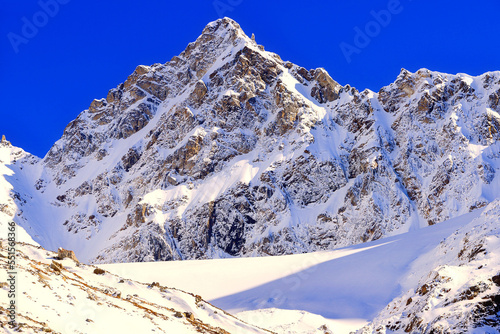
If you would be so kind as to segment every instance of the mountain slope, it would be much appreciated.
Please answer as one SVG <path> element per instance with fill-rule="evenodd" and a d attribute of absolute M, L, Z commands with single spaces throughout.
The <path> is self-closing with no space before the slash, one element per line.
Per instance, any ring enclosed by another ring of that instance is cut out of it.
<path fill-rule="evenodd" d="M 445 239 L 435 248 L 419 257 L 412 265 L 409 273 L 402 282 L 403 293 L 388 304 L 375 318 L 370 324 L 358 332 L 363 333 L 391 333 L 395 332 L 418 333 L 498 333 L 500 328 L 500 227 L 498 223 L 500 216 L 500 202 L 497 200 L 486 207 L 480 216 Z"/>
<path fill-rule="evenodd" d="M 107 264 L 101 266 L 111 272 L 124 274 L 142 281 L 156 281 L 168 286 L 177 286 L 199 294 L 215 305 L 242 315 L 250 323 L 282 333 L 347 333 L 358 330 L 362 333 L 498 333 L 500 329 L 500 277 L 499 235 L 500 203 L 497 199 L 486 207 L 436 225 L 375 241 L 331 251 L 275 257 L 163 262 Z"/>
<path fill-rule="evenodd" d="M 186 50 L 163 65 L 140 66 L 104 99 L 96 100 L 66 128 L 63 135 L 40 162 L 26 164 L 21 161 L 8 167 L 20 176 L 23 191 L 16 203 L 23 213 L 14 219 L 42 245 L 50 249 L 61 246 L 74 250 L 81 259 L 93 263 L 217 258 L 241 256 L 290 254 L 330 249 L 378 239 L 437 223 L 484 206 L 498 197 L 499 180 L 500 72 L 491 72 L 475 78 L 464 74 L 450 75 L 424 70 L 413 73 L 403 70 L 394 83 L 376 92 L 338 85 L 324 69 L 309 70 L 282 60 L 245 35 L 237 23 L 227 18 L 210 23 L 195 42 L 189 44 Z"/>
<path fill-rule="evenodd" d="M 168 333 L 272 333 L 266 330 L 250 325 L 215 307 L 199 297 L 176 289 L 163 287 L 154 282 L 148 285 L 114 275 L 68 259 L 55 261 L 57 254 L 28 244 L 16 243 L 16 291 L 17 321 L 15 327 L 7 323 L 11 320 L 7 317 L 10 299 L 8 279 L 7 247 L 1 248 L 0 265 L 2 269 L 0 280 L 0 325 L 2 333 L 37 333 L 41 332 L 60 333 L 143 333 L 147 332 Z"/>

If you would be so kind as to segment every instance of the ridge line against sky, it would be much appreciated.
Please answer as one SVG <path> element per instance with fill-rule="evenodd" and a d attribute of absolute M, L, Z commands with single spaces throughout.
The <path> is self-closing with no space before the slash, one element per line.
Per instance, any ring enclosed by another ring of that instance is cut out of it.
<path fill-rule="evenodd" d="M 323 67 L 342 85 L 349 84 L 361 90 L 367 88 L 376 91 L 394 81 L 402 67 L 414 72 L 424 67 L 435 71 L 476 75 L 500 69 L 498 58 L 500 47 L 495 38 L 500 35 L 500 24 L 496 16 L 500 11 L 500 3 L 492 1 L 456 1 L 394 0 L 345 2 L 335 1 L 330 2 L 225 0 L 170 2 L 162 0 L 152 0 L 146 5 L 139 5 L 135 2 L 112 0 L 107 2 L 71 0 L 31 0 L 21 1 L 5 0 L 0 19 L 1 38 L 0 49 L 0 88 L 4 98 L 0 116 L 2 120 L 0 130 L 13 144 L 41 157 L 61 135 L 66 125 L 90 105 L 92 100 L 105 97 L 108 90 L 125 81 L 138 64 L 166 63 L 198 37 L 206 24 L 223 16 L 230 17 L 238 22 L 247 35 L 255 34 L 257 42 L 286 60 L 309 69 Z"/>

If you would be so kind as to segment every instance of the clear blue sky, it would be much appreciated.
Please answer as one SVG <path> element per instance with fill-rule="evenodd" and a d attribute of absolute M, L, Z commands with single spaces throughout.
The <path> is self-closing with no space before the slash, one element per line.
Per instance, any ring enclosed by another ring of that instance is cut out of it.
<path fill-rule="evenodd" d="M 118 85 L 140 64 L 164 63 L 182 51 L 188 43 L 196 39 L 206 24 L 222 16 L 227 16 L 236 20 L 248 35 L 255 33 L 257 42 L 282 57 L 306 68 L 325 67 L 336 81 L 362 89 L 367 88 L 377 91 L 394 80 L 402 67 L 414 72 L 421 67 L 454 74 L 460 72 L 477 75 L 487 71 L 500 69 L 500 1 L 435 1 L 418 0 L 348 1 L 290 1 L 218 0 L 188 1 L 147 0 L 139 1 L 117 0 L 102 1 L 86 0 L 1 0 L 0 25 L 0 89 L 1 95 L 0 130 L 13 144 L 42 157 L 61 135 L 66 125 L 88 106 L 93 99 L 105 97 L 108 90 Z M 54 1 L 59 1 L 58 9 L 53 5 Z M 369 36 L 360 37 L 359 31 Z"/>

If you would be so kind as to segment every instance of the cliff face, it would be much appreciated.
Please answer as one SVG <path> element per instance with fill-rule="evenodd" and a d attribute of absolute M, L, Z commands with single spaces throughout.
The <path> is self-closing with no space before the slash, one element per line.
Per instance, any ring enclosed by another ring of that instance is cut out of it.
<path fill-rule="evenodd" d="M 195 42 L 189 44 L 184 52 L 164 64 L 137 67 L 124 83 L 109 91 L 107 99 L 95 100 L 68 127 L 41 162 L 17 162 L 10 167 L 22 175 L 22 167 L 37 177 L 20 192 L 18 206 L 23 213 L 14 218 L 23 226 L 32 226 L 35 217 L 39 230 L 52 229 L 49 236 L 33 233 L 34 239 L 48 248 L 62 246 L 75 250 L 79 257 L 94 262 L 116 262 L 191 259 L 299 253 L 334 248 L 368 241 L 437 223 L 486 205 L 499 195 L 500 72 L 491 72 L 477 77 L 443 74 L 422 69 L 413 74 L 403 69 L 395 82 L 376 92 L 338 85 L 324 69 L 308 70 L 281 59 L 246 36 L 236 22 L 226 18 L 209 24 Z"/>

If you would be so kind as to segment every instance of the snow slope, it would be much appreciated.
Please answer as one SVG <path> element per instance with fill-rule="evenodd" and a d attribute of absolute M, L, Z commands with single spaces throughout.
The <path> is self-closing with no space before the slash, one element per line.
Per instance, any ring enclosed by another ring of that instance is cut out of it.
<path fill-rule="evenodd" d="M 55 260 L 57 253 L 47 251 L 42 248 L 22 243 L 16 244 L 16 288 L 17 324 L 13 327 L 8 324 L 7 309 L 11 300 L 9 296 L 9 285 L 3 285 L 7 280 L 7 248 L 5 244 L 0 253 L 0 316 L 0 333 L 37 333 L 41 332 L 60 333 L 86 333 L 101 334 L 118 333 L 122 334 L 133 333 L 242 333 L 269 333 L 269 331 L 250 325 L 208 303 L 198 296 L 171 288 L 166 288 L 153 282 L 148 285 L 105 272 L 96 274 L 96 267 L 81 264 L 69 259 Z"/>
<path fill-rule="evenodd" d="M 2 141 L 0 144 L 0 229 L 2 232 L 2 236 L 6 236 L 8 224 L 22 214 L 15 199 L 18 199 L 18 204 L 21 197 L 18 193 L 23 190 L 19 185 L 20 181 L 25 179 L 21 172 L 23 171 L 12 165 L 19 159 L 24 159 L 33 161 L 37 159 L 25 152 L 21 149 L 13 146 L 7 141 Z M 31 231 L 31 234 L 27 233 L 25 229 L 20 226 L 16 227 L 16 240 L 18 241 L 39 245 L 31 238 L 35 233 Z"/>
<path fill-rule="evenodd" d="M 442 223 L 380 240 L 337 250 L 305 254 L 273 257 L 167 262 L 116 264 L 101 265 L 105 269 L 142 281 L 158 281 L 167 286 L 174 286 L 199 294 L 216 305 L 232 312 L 239 312 L 254 324 L 264 327 L 273 320 L 278 323 L 273 328 L 297 334 L 311 323 L 318 324 L 318 319 L 311 320 L 312 315 L 302 316 L 303 322 L 287 327 L 282 323 L 298 318 L 299 313 L 288 314 L 281 310 L 302 310 L 325 318 L 324 323 L 335 333 L 348 332 L 359 328 L 371 321 L 394 299 L 404 293 L 408 295 L 414 294 L 419 286 L 419 280 L 426 277 L 434 268 L 451 262 L 448 256 L 436 255 L 436 249 L 443 248 L 443 243 L 456 238 L 456 231 L 472 232 L 486 220 L 498 220 L 500 204 L 498 201 L 487 206 L 485 215 L 481 209 Z M 500 267 L 500 257 L 490 255 L 487 266 L 498 271 Z M 467 279 L 458 282 L 458 286 L 467 286 L 468 280 L 473 279 L 474 272 L 465 272 Z M 485 226 L 484 235 L 494 234 L 497 227 L 493 224 Z M 500 252 L 497 242 L 488 252 Z M 443 250 L 452 252 L 454 247 Z M 459 244 L 461 239 L 454 241 Z"/>

